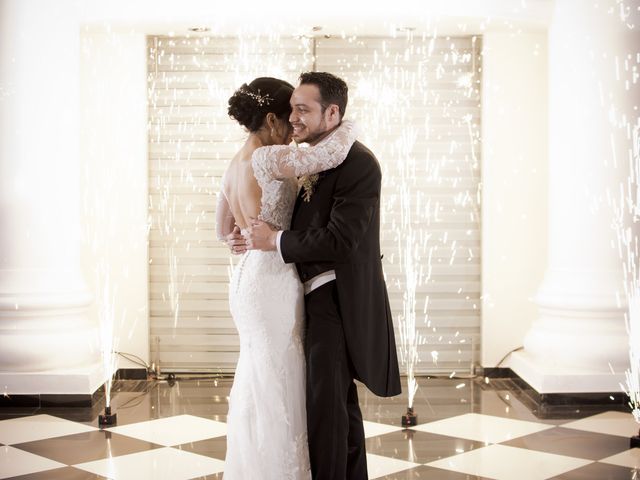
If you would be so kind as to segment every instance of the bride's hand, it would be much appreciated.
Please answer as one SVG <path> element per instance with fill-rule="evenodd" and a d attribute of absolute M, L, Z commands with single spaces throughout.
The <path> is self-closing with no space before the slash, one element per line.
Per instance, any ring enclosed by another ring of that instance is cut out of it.
<path fill-rule="evenodd" d="M 236 225 L 233 230 L 230 234 L 226 236 L 226 242 L 230 249 L 233 254 L 239 255 L 245 253 L 247 250 L 247 246 L 245 238 L 242 236 L 240 228 Z"/>
<path fill-rule="evenodd" d="M 277 232 L 271 225 L 263 221 L 251 218 L 251 225 L 248 229 L 246 236 L 247 249 L 252 250 L 273 251 L 277 250 L 276 244 Z"/>

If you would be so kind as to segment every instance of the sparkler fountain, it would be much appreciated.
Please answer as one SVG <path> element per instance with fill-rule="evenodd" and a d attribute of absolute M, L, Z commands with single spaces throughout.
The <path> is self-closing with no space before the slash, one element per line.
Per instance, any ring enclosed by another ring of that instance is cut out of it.
<path fill-rule="evenodd" d="M 478 130 L 477 120 L 469 113 L 478 90 L 474 79 L 477 69 L 475 54 L 476 38 L 471 39 L 470 51 L 460 52 L 454 44 L 434 36 L 417 38 L 409 30 L 405 38 L 385 43 L 373 55 L 373 66 L 361 73 L 362 77 L 355 84 L 356 107 L 362 115 L 366 132 L 374 132 L 372 144 L 379 157 L 389 163 L 383 163 L 385 188 L 383 219 L 383 236 L 391 232 L 394 240 L 389 262 L 398 266 L 400 272 L 388 281 L 391 295 L 401 295 L 401 309 L 394 310 L 399 332 L 399 355 L 406 374 L 408 407 L 401 419 L 402 426 L 409 427 L 417 424 L 414 402 L 418 386 L 416 378 L 421 349 L 427 344 L 426 331 L 436 334 L 432 341 L 430 356 L 434 366 L 438 369 L 439 345 L 446 343 L 446 349 L 454 349 L 457 342 L 459 356 L 467 339 L 439 331 L 440 319 L 431 320 L 430 298 L 435 297 L 436 306 L 441 298 L 456 299 L 469 293 L 457 283 L 441 290 L 433 288 L 434 262 L 446 261 L 446 251 L 438 247 L 450 247 L 449 266 L 457 262 L 456 253 L 470 243 L 470 229 L 461 235 L 445 226 L 447 222 L 462 217 L 460 222 L 477 221 L 477 210 L 473 208 L 475 194 L 465 190 L 465 175 L 475 176 L 479 166 L 475 152 Z M 452 81 L 453 99 L 443 99 L 431 83 Z M 448 141 L 448 151 L 439 155 L 431 152 L 438 150 L 437 143 Z M 471 155 L 461 161 L 461 151 L 468 143 Z M 378 141 L 380 134 L 388 134 L 394 139 L 390 142 Z M 368 93 L 366 105 L 358 103 L 359 97 Z M 454 165 L 460 177 L 448 178 Z M 470 247 L 467 265 L 475 258 Z M 460 211 L 469 210 L 470 217 L 464 217 Z M 469 106 L 458 111 L 459 105 L 467 102 Z M 442 188 L 452 188 L 450 196 Z M 397 70 L 389 69 L 391 63 Z"/>
<path fill-rule="evenodd" d="M 101 299 L 98 301 L 99 305 L 101 332 L 101 339 L 103 366 L 107 375 L 107 379 L 105 383 L 105 406 L 104 413 L 99 415 L 98 422 L 100 427 L 115 425 L 117 422 L 117 414 L 112 412 L 111 403 L 111 394 L 117 360 L 116 354 L 117 342 L 114 333 L 114 296 L 110 293 L 109 284 L 109 277 L 107 273 L 104 277 L 103 282 L 98 281 L 98 285 L 103 284 L 102 290 L 103 294 Z"/>
<path fill-rule="evenodd" d="M 417 247 L 418 239 L 413 226 L 415 215 L 413 211 L 417 206 L 412 204 L 411 197 L 416 185 L 415 159 L 410 153 L 415 142 L 417 133 L 414 129 L 407 128 L 401 137 L 401 155 L 404 160 L 401 164 L 400 171 L 401 192 L 400 197 L 401 215 L 399 243 L 403 244 L 400 249 L 400 264 L 404 267 L 405 290 L 403 297 L 403 316 L 399 319 L 401 340 L 400 357 L 407 370 L 407 386 L 408 406 L 406 414 L 401 417 L 401 424 L 406 427 L 417 425 L 418 418 L 413 408 L 414 397 L 418 387 L 414 369 L 419 360 L 418 347 L 420 336 L 416 327 L 416 289 L 419 279 L 419 272 L 420 252 Z"/>
<path fill-rule="evenodd" d="M 640 425 L 640 280 L 638 268 L 638 263 L 640 259 L 638 248 L 639 238 L 634 229 L 626 227 L 624 221 L 625 216 L 631 216 L 634 222 L 639 222 L 640 216 L 640 118 L 633 129 L 631 153 L 633 158 L 630 175 L 627 185 L 620 185 L 621 198 L 617 201 L 611 200 L 612 205 L 615 212 L 619 252 L 623 263 L 624 282 L 628 304 L 628 311 L 625 315 L 625 320 L 629 341 L 629 368 L 625 373 L 625 385 L 620 384 L 621 390 L 625 392 L 629 399 L 628 403 L 635 421 Z M 630 438 L 630 448 L 640 447 L 640 429 L 638 434 Z"/>
<path fill-rule="evenodd" d="M 478 93 L 476 75 L 478 71 L 476 37 L 458 43 L 437 36 L 415 35 L 409 28 L 401 38 L 377 39 L 356 36 L 339 39 L 320 39 L 317 43 L 320 64 L 318 68 L 335 71 L 350 84 L 350 115 L 360 123 L 364 142 L 369 144 L 380 160 L 383 173 L 383 199 L 381 217 L 381 241 L 387 264 L 385 269 L 397 334 L 399 356 L 406 376 L 407 413 L 401 417 L 402 426 L 408 427 L 417 424 L 417 415 L 413 408 L 418 385 L 416 378 L 421 353 L 427 343 L 426 332 L 435 334 L 430 355 L 436 368 L 448 368 L 447 362 L 455 362 L 453 356 L 445 356 L 442 364 L 438 366 L 439 346 L 461 355 L 466 339 L 449 333 L 441 312 L 432 319 L 430 305 L 441 302 L 464 307 L 470 292 L 461 284 L 454 267 L 444 282 L 453 282 L 450 286 L 434 288 L 434 262 L 441 273 L 442 262 L 463 264 L 455 252 L 470 251 L 463 269 L 478 262 L 469 246 L 474 246 L 468 221 L 477 222 L 477 211 L 474 207 L 475 192 L 467 190 L 468 180 L 473 190 L 479 167 L 474 151 L 479 130 L 476 113 Z M 322 60 L 322 52 L 333 53 L 340 47 L 340 57 L 326 62 Z M 442 83 L 450 86 L 445 95 L 440 90 Z M 465 227 L 462 232 L 448 230 Z M 449 246 L 450 258 L 445 258 Z"/>

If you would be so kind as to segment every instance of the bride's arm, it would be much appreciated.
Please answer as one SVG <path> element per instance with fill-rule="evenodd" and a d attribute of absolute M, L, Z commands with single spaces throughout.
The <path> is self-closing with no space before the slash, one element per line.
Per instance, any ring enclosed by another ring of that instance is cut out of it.
<path fill-rule="evenodd" d="M 227 236 L 233 232 L 235 225 L 235 219 L 231 211 L 225 195 L 223 191 L 218 192 L 216 215 L 216 231 L 217 239 L 222 242 L 227 243 Z"/>
<path fill-rule="evenodd" d="M 255 150 L 252 156 L 252 162 L 255 170 L 263 170 L 272 178 L 279 179 L 303 176 L 317 173 L 337 167 L 343 162 L 356 139 L 356 130 L 355 125 L 352 121 L 344 120 L 338 128 L 316 145 L 306 148 L 284 145 L 261 147 Z"/>

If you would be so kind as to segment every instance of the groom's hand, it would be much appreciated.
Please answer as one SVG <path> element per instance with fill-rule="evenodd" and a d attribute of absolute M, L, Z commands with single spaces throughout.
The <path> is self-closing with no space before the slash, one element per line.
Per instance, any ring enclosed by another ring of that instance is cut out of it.
<path fill-rule="evenodd" d="M 247 249 L 252 250 L 273 251 L 277 250 L 276 244 L 277 232 L 269 224 L 257 219 L 251 219 L 251 226 L 248 230 L 246 238 L 247 242 Z"/>
<path fill-rule="evenodd" d="M 233 232 L 226 236 L 226 242 L 230 249 L 233 254 L 239 255 L 245 253 L 247 250 L 247 246 L 245 238 L 243 236 L 239 227 L 235 226 Z"/>

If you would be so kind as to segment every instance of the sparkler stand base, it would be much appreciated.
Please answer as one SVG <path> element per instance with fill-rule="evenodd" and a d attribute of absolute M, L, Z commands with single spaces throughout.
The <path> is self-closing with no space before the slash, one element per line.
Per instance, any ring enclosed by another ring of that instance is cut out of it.
<path fill-rule="evenodd" d="M 99 415 L 99 426 L 109 426 L 117 424 L 117 414 L 113 413 L 112 415 L 111 411 L 111 407 L 107 406 L 106 408 L 105 406 L 105 413 L 101 415 Z"/>
<path fill-rule="evenodd" d="M 414 411 L 412 407 L 408 407 L 407 409 L 407 413 L 406 414 L 402 416 L 401 421 L 402 426 L 405 427 L 416 426 L 418 418 Z"/>
<path fill-rule="evenodd" d="M 630 448 L 640 448 L 640 432 L 639 435 L 634 436 L 630 437 Z"/>

